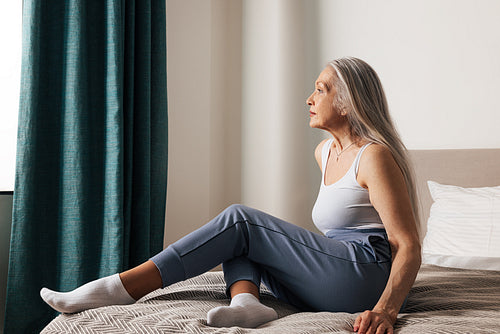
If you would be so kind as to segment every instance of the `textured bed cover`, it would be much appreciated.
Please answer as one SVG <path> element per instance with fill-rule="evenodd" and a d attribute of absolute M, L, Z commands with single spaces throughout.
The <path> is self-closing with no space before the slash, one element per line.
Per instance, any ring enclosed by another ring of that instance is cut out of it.
<path fill-rule="evenodd" d="M 133 305 L 105 307 L 69 315 L 59 315 L 41 332 L 45 334 L 54 333 L 291 333 L 351 333 L 356 314 L 320 312 L 297 312 L 293 307 L 278 301 L 264 290 L 262 294 L 262 303 L 275 308 L 279 315 L 279 319 L 264 325 L 257 329 L 229 328 L 213 328 L 206 325 L 206 312 L 214 307 L 228 304 L 222 272 L 210 272 L 197 277 L 154 292 L 146 296 Z M 395 328 L 397 333 L 500 333 L 500 271 L 479 271 L 445 268 L 427 265 L 423 265 L 411 291 L 406 309 L 399 315 Z"/>

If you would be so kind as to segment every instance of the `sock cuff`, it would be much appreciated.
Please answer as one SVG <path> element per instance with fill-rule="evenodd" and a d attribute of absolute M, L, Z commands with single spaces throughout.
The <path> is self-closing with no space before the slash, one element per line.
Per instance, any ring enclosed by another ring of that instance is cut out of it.
<path fill-rule="evenodd" d="M 128 292 L 125 288 L 118 273 L 111 276 L 113 283 L 116 289 L 115 291 L 119 292 L 122 297 L 126 300 L 123 301 L 127 301 L 127 297 L 132 303 L 132 301 L 134 302 L 136 301 Z"/>
<path fill-rule="evenodd" d="M 232 305 L 236 305 L 250 303 L 260 303 L 260 300 L 250 293 L 239 293 L 233 297 L 230 304 Z"/>

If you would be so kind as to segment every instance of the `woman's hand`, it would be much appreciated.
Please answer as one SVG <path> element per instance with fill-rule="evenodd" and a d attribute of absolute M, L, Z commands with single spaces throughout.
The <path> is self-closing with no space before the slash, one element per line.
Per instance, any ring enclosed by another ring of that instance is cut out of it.
<path fill-rule="evenodd" d="M 397 319 L 395 317 L 391 317 L 387 312 L 381 311 L 369 311 L 367 310 L 359 315 L 356 319 L 354 323 L 354 331 L 360 334 L 394 334 L 393 325 Z"/>

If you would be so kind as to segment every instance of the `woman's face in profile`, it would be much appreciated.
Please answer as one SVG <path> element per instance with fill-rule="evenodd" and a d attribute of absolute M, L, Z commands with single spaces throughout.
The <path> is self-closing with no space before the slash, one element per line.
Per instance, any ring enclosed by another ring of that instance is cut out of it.
<path fill-rule="evenodd" d="M 310 127 L 326 130 L 335 129 L 339 124 L 343 117 L 339 113 L 334 106 L 334 102 L 336 94 L 336 90 L 333 83 L 337 77 L 335 71 L 332 67 L 328 66 L 321 72 L 316 81 L 314 92 L 310 95 L 306 101 L 310 107 L 309 111 L 310 115 Z"/>

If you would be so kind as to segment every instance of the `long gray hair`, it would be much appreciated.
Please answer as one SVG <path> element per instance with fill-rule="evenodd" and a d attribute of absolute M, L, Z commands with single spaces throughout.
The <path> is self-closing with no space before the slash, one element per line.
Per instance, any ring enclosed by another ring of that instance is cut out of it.
<path fill-rule="evenodd" d="M 333 67 L 337 74 L 338 79 L 333 84 L 337 91 L 334 103 L 335 107 L 345 111 L 351 127 L 352 134 L 363 139 L 383 145 L 389 149 L 403 174 L 417 226 L 419 226 L 419 205 L 414 176 L 413 169 L 409 161 L 407 150 L 400 137 L 392 121 L 384 91 L 378 76 L 371 66 L 358 58 L 347 57 L 331 61 L 328 65 Z"/>

